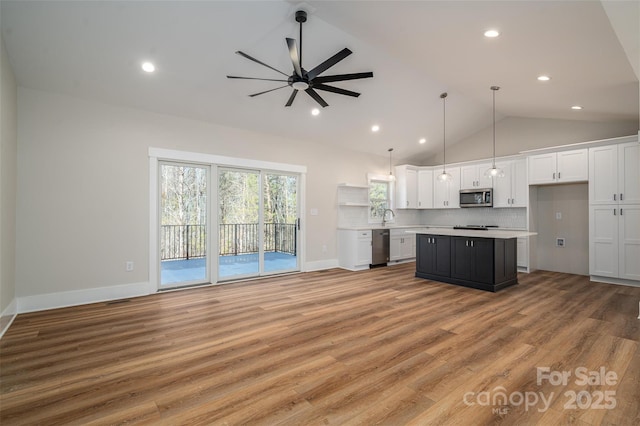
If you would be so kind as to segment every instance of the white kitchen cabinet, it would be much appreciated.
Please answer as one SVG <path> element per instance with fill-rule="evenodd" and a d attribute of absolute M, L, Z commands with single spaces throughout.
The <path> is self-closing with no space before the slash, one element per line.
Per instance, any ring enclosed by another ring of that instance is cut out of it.
<path fill-rule="evenodd" d="M 474 165 L 464 166 L 460 168 L 461 182 L 460 189 L 478 189 L 493 188 L 493 181 L 491 177 L 485 177 L 484 172 L 492 167 L 492 163 L 483 163 Z"/>
<path fill-rule="evenodd" d="M 352 207 L 369 207 L 368 196 L 369 187 L 364 185 L 355 185 L 343 183 L 338 185 L 338 193 L 337 198 L 339 206 Z"/>
<path fill-rule="evenodd" d="M 528 237 L 517 238 L 516 244 L 517 246 L 517 267 L 522 268 L 528 268 L 529 264 L 528 243 Z"/>
<path fill-rule="evenodd" d="M 432 169 L 418 169 L 418 209 L 428 209 L 433 208 L 433 176 L 434 174 Z"/>
<path fill-rule="evenodd" d="M 493 194 L 493 207 L 527 207 L 528 203 L 527 166 L 527 162 L 525 158 L 516 160 L 501 162 L 497 162 L 496 166 L 504 171 L 505 177 L 494 177 Z"/>
<path fill-rule="evenodd" d="M 418 183 L 418 171 L 417 167 L 408 165 L 395 166 L 396 187 L 395 202 L 396 209 L 414 209 L 418 207 L 418 191 L 417 187 Z"/>
<path fill-rule="evenodd" d="M 589 243 L 590 247 L 589 254 L 589 263 L 590 275 L 596 276 L 634 280 L 640 280 L 640 205 L 591 205 L 590 209 L 589 224 L 590 228 Z"/>
<path fill-rule="evenodd" d="M 589 203 L 593 205 L 610 204 L 627 205 L 640 204 L 640 145 L 636 142 L 626 143 L 626 144 L 603 146 L 589 149 Z"/>
<path fill-rule="evenodd" d="M 528 158 L 529 180 L 529 185 L 533 185 L 557 183 L 579 182 L 588 180 L 588 149 L 583 149 L 533 155 Z"/>
<path fill-rule="evenodd" d="M 441 181 L 436 178 L 440 173 L 437 168 L 434 171 L 434 208 L 459 208 L 460 175 L 460 167 L 452 167 L 445 170 L 453 177 L 448 181 Z"/>
<path fill-rule="evenodd" d="M 397 261 L 413 259 L 416 257 L 415 242 L 416 238 L 415 234 L 408 233 L 406 229 L 391 229 L 390 236 L 390 261 Z"/>
<path fill-rule="evenodd" d="M 339 264 L 342 268 L 355 271 L 369 268 L 372 260 L 372 230 L 338 230 L 338 250 Z"/>
<path fill-rule="evenodd" d="M 369 187 L 366 185 L 356 185 L 343 183 L 338 185 L 337 190 L 338 218 L 338 226 L 345 227 L 354 226 L 360 224 L 365 224 L 368 222 L 369 200 Z"/>

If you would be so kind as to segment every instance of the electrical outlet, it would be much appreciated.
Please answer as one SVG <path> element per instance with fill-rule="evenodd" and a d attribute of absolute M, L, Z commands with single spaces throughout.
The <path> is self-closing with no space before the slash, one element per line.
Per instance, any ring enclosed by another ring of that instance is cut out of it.
<path fill-rule="evenodd" d="M 565 238 L 556 238 L 556 246 L 561 248 L 565 247 Z"/>
<path fill-rule="evenodd" d="M 125 270 L 126 272 L 130 272 L 134 270 L 134 262 L 132 261 L 127 261 L 125 265 Z"/>

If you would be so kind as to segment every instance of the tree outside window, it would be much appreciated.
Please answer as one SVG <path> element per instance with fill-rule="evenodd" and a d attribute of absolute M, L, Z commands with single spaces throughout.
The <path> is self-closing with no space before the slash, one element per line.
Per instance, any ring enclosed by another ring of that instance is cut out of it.
<path fill-rule="evenodd" d="M 371 180 L 369 184 L 369 217 L 370 221 L 382 221 L 384 213 L 384 210 L 390 208 L 390 187 L 388 181 Z"/>

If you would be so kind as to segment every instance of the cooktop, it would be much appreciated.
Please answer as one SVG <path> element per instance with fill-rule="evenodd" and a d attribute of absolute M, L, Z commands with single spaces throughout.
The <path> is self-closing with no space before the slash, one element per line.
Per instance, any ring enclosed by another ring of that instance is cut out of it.
<path fill-rule="evenodd" d="M 498 226 L 496 225 L 456 225 L 452 228 L 454 229 L 458 229 L 477 230 L 487 230 L 491 228 L 498 228 Z"/>

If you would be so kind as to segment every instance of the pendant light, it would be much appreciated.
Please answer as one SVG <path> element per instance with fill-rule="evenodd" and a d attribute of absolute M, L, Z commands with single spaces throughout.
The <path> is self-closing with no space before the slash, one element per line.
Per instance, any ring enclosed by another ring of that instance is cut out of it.
<path fill-rule="evenodd" d="M 437 179 L 442 182 L 446 182 L 451 180 L 452 176 L 446 172 L 446 97 L 449 95 L 445 92 L 440 95 L 440 97 L 443 101 L 443 170 L 441 174 L 437 176 Z"/>
<path fill-rule="evenodd" d="M 492 167 L 484 172 L 484 176 L 489 178 L 498 177 L 504 177 L 505 175 L 503 169 L 497 168 L 495 163 L 496 153 L 495 145 L 496 143 L 496 130 L 495 107 L 495 96 L 496 92 L 501 88 L 497 86 L 491 86 L 490 88 L 493 93 L 493 160 Z"/>
<path fill-rule="evenodd" d="M 389 180 L 391 181 L 395 181 L 396 178 L 395 177 L 392 172 L 392 154 L 393 148 L 389 148 L 388 150 L 389 154 Z"/>

